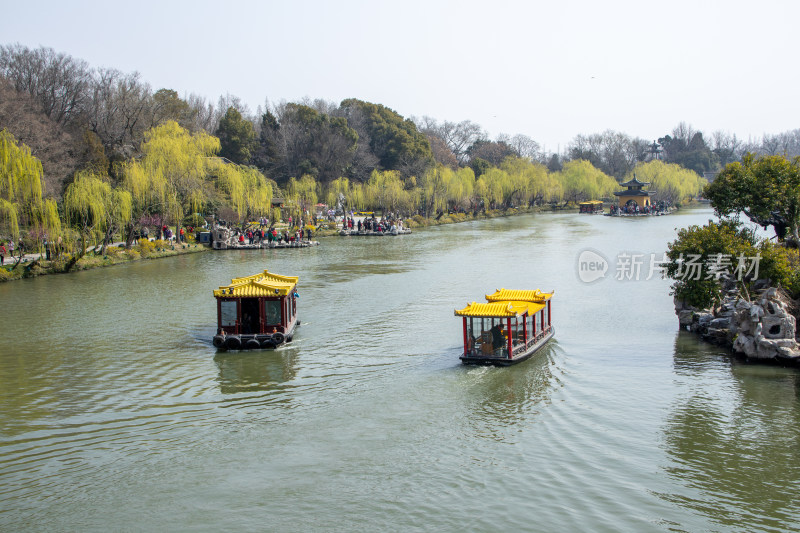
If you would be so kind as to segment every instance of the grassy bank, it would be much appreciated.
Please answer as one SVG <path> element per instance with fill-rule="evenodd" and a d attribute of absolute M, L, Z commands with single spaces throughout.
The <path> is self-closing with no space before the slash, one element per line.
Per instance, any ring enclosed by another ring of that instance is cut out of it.
<path fill-rule="evenodd" d="M 52 274 L 59 274 L 102 267 L 106 267 L 138 260 L 154 259 L 192 253 L 202 252 L 210 248 L 195 243 L 171 244 L 161 240 L 155 241 L 141 241 L 129 249 L 117 246 L 108 247 L 105 254 L 90 252 L 79 258 L 72 254 L 63 254 L 55 260 L 34 259 L 17 264 L 16 259 L 7 257 L 4 266 L 0 268 L 0 282 Z"/>

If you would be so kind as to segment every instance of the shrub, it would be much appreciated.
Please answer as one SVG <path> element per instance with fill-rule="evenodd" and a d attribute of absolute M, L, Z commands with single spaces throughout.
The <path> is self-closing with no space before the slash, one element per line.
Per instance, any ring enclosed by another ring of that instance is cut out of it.
<path fill-rule="evenodd" d="M 800 296 L 800 259 L 798 255 L 798 249 L 790 248 L 766 240 L 759 245 L 759 251 L 761 255 L 759 267 L 759 278 L 770 278 L 774 285 L 780 285 L 788 291 L 794 299 Z"/>
<path fill-rule="evenodd" d="M 753 232 L 734 221 L 726 220 L 717 223 L 711 221 L 705 226 L 693 226 L 679 230 L 677 239 L 668 245 L 666 275 L 676 281 L 672 285 L 674 295 L 695 307 L 706 308 L 721 300 L 721 283 L 727 276 L 748 286 L 755 278 L 769 279 L 773 285 L 781 285 L 795 297 L 800 294 L 800 261 L 797 250 L 789 249 L 768 240 L 758 241 Z M 723 275 L 710 269 L 715 265 L 721 266 L 721 257 L 728 261 Z M 757 274 L 752 266 L 759 256 Z M 739 271 L 741 257 L 743 262 Z"/>
<path fill-rule="evenodd" d="M 143 238 L 138 240 L 138 243 L 135 248 L 139 252 L 142 257 L 146 257 L 154 252 L 156 247 L 155 242 L 161 242 L 157 241 L 153 242 Z"/>

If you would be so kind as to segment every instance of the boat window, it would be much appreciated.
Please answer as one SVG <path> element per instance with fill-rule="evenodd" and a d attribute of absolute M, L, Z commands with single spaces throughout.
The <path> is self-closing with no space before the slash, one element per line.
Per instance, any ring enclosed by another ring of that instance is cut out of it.
<path fill-rule="evenodd" d="M 266 300 L 264 306 L 265 304 L 265 309 L 266 325 L 281 325 L 281 300 Z"/>
<path fill-rule="evenodd" d="M 233 300 L 222 300 L 220 303 L 220 326 L 235 326 L 237 317 L 237 301 Z"/>

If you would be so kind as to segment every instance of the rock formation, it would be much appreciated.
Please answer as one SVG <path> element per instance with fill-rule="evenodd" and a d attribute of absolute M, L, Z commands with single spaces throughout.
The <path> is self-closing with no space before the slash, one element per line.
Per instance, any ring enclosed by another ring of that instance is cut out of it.
<path fill-rule="evenodd" d="M 681 300 L 675 299 L 675 306 L 681 327 L 697 332 L 706 340 L 730 347 L 734 353 L 743 355 L 750 359 L 800 363 L 800 345 L 797 338 L 797 304 L 783 290 L 757 282 L 755 287 L 760 288 L 752 299 L 744 298 L 735 287 L 727 290 L 719 307 L 712 310 L 696 310 Z"/>

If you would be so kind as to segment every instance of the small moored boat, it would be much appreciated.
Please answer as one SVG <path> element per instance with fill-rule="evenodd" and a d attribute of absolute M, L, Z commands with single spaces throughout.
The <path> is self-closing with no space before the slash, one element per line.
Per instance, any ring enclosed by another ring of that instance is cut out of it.
<path fill-rule="evenodd" d="M 596 213 L 602 214 L 603 210 L 603 202 L 599 200 L 591 200 L 589 201 L 581 202 L 578 204 L 579 208 L 579 213 L 597 214 Z"/>
<path fill-rule="evenodd" d="M 299 277 L 278 275 L 264 270 L 263 273 L 233 279 L 230 285 L 218 287 L 213 293 L 217 301 L 218 320 L 217 332 L 212 341 L 214 346 L 221 350 L 243 350 L 265 348 L 274 348 L 286 342 L 291 342 L 298 324 L 296 301 L 298 297 L 296 290 Z"/>
<path fill-rule="evenodd" d="M 486 364 L 506 366 L 528 359 L 551 339 L 555 331 L 551 323 L 551 301 L 554 291 L 547 293 L 537 290 L 513 290 L 501 289 L 486 297 L 487 302 L 483 303 L 472 302 L 463 309 L 455 310 L 455 315 L 463 318 L 463 354 L 459 357 L 464 364 Z"/>

